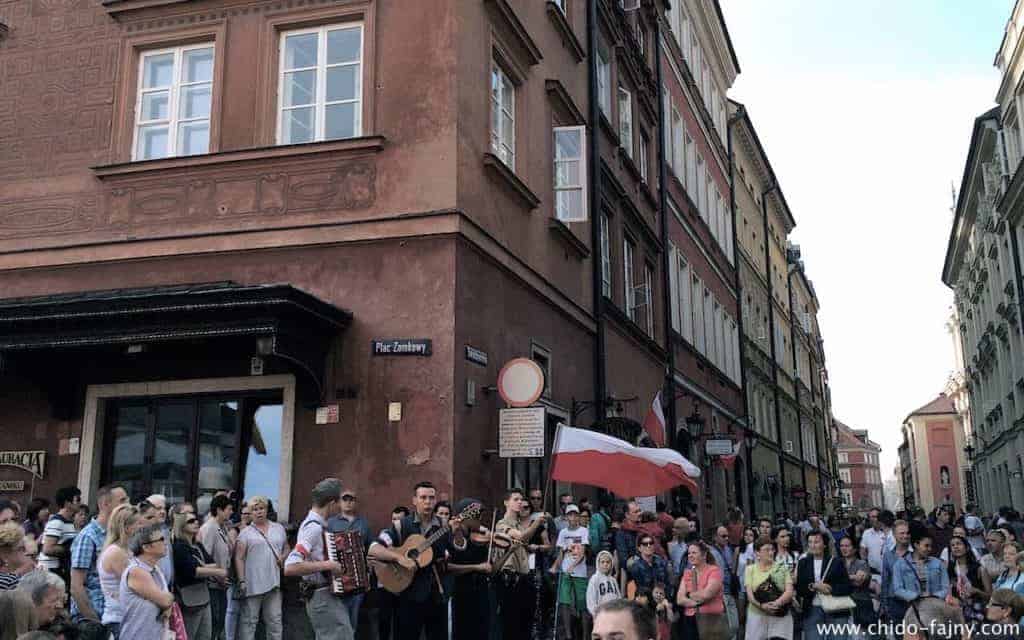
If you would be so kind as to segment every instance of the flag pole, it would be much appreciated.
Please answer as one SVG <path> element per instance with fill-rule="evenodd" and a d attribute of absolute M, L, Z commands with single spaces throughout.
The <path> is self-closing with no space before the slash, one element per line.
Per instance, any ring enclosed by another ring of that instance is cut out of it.
<path fill-rule="evenodd" d="M 561 422 L 559 422 L 556 428 L 556 432 L 554 436 L 546 480 L 542 494 L 542 506 L 546 503 L 546 499 L 552 487 L 553 480 L 552 476 L 555 456 L 555 451 L 558 450 L 562 427 L 565 425 Z"/>

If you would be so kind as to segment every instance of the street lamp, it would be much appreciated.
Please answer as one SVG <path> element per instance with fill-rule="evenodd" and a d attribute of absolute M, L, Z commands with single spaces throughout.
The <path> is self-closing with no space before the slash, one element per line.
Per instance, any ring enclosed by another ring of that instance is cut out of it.
<path fill-rule="evenodd" d="M 974 459 L 975 452 L 975 448 L 972 443 L 965 446 L 964 451 L 967 456 L 969 462 L 973 463 Z"/>
<path fill-rule="evenodd" d="M 701 415 L 698 408 L 695 406 L 693 413 L 686 418 L 686 426 L 693 439 L 699 438 L 702 434 L 705 425 L 705 421 Z"/>

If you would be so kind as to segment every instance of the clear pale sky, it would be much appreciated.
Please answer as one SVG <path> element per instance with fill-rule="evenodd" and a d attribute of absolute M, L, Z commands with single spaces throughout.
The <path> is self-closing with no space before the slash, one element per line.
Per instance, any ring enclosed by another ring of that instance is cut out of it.
<path fill-rule="evenodd" d="M 729 96 L 746 104 L 798 224 L 791 238 L 799 245 L 822 307 L 819 315 L 833 395 L 834 416 L 854 428 L 868 428 L 871 438 L 882 445 L 882 478 L 889 479 L 896 465 L 901 423 L 908 413 L 933 399 L 942 390 L 953 366 L 952 342 L 944 327 L 953 295 L 940 278 L 952 220 L 951 180 L 958 190 L 974 118 L 993 106 L 1000 75 L 992 65 L 1013 5 L 1013 0 L 859 0 L 720 0 L 742 71 Z"/>

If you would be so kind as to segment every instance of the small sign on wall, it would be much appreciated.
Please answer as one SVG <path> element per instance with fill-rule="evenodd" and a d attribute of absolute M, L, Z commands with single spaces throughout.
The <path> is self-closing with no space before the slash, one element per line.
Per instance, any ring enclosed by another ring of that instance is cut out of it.
<path fill-rule="evenodd" d="M 373 339 L 371 345 L 372 355 L 377 356 L 428 356 L 432 355 L 432 341 L 429 339 L 415 338 L 396 338 L 392 339 Z"/>
<path fill-rule="evenodd" d="M 25 490 L 25 481 L 5 480 L 0 480 L 0 492 L 20 492 Z"/>
<path fill-rule="evenodd" d="M 45 471 L 46 451 L 40 450 L 33 451 L 0 451 L 0 466 L 8 466 L 18 468 L 29 472 L 37 478 L 42 479 Z"/>
<path fill-rule="evenodd" d="M 544 456 L 546 413 L 543 407 L 529 408 L 517 408 L 501 409 L 499 413 L 499 457 L 504 458 L 535 458 Z"/>
<path fill-rule="evenodd" d="M 340 406 L 336 404 L 318 407 L 316 411 L 316 424 L 320 425 L 327 424 L 336 424 L 340 422 Z"/>

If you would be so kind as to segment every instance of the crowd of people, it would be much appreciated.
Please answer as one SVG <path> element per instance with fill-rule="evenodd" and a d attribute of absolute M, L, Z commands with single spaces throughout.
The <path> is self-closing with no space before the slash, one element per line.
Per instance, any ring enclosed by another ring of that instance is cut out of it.
<path fill-rule="evenodd" d="M 358 509 L 358 495 L 333 477 L 314 486 L 310 510 L 298 528 L 278 524 L 271 501 L 258 495 L 242 500 L 226 490 L 212 497 L 206 513 L 197 513 L 194 505 L 153 494 L 133 505 L 122 486 L 100 487 L 92 515 L 74 486 L 58 490 L 52 502 L 38 497 L 25 506 L 0 497 L 0 639 L 252 640 L 284 638 L 283 580 L 298 579 L 311 634 L 319 640 L 686 640 L 724 640 L 924 638 L 1019 639 L 1024 618 L 1024 520 L 1011 507 L 981 518 L 970 504 L 962 514 L 949 507 L 899 513 L 872 508 L 865 517 L 823 518 L 812 510 L 796 523 L 785 514 L 748 520 L 734 507 L 724 522 L 704 527 L 692 509 L 669 513 L 663 503 L 646 512 L 639 501 L 588 500 L 565 493 L 558 497 L 556 517 L 545 512 L 543 492 L 512 489 L 495 506 L 467 497 L 453 504 L 437 500 L 437 489 L 427 481 L 413 486 L 411 504 L 394 508 L 390 525 L 375 535 Z M 332 581 L 347 570 L 327 553 L 324 533 L 357 531 L 372 572 L 392 565 L 414 573 L 408 588 L 394 594 L 378 586 L 346 595 L 336 594 Z M 413 534 L 428 537 L 417 553 L 432 550 L 429 560 L 404 553 L 403 545 Z"/>

